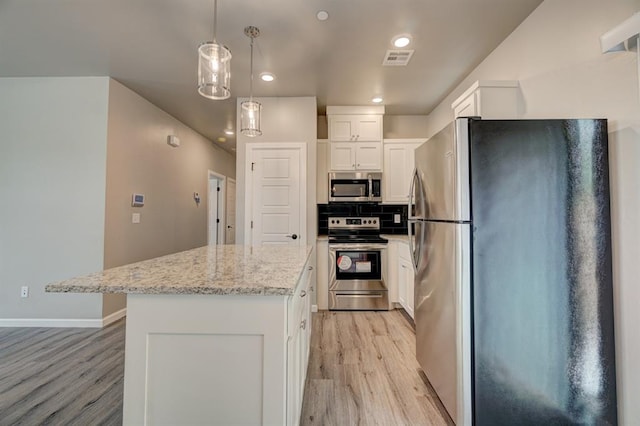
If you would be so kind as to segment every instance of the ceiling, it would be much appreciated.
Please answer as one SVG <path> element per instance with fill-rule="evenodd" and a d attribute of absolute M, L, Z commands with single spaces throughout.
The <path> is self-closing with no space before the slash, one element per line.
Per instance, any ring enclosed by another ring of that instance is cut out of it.
<path fill-rule="evenodd" d="M 444 97 L 540 4 L 543 0 L 218 0 L 217 40 L 231 49 L 231 98 L 223 101 L 207 100 L 196 93 L 197 45 L 213 38 L 213 0 L 0 0 L 0 77 L 39 76 L 111 76 L 225 149 L 233 150 L 236 138 L 223 135 L 224 128 L 235 128 L 236 97 L 249 96 L 249 40 L 242 30 L 249 25 L 258 26 L 262 34 L 256 39 L 254 53 L 254 75 L 266 70 L 275 73 L 277 79 L 270 83 L 254 80 L 254 96 L 317 96 L 319 113 L 324 113 L 326 105 L 370 105 L 373 95 L 383 95 L 386 114 L 401 115 L 428 114 Z M 407 67 L 382 67 L 386 49 L 392 49 L 391 37 L 403 33 L 411 34 L 413 41 L 406 49 L 416 49 Z M 329 12 L 329 20 L 319 21 L 315 16 L 320 9 Z M 221 137 L 228 138 L 224 143 L 216 141 Z"/>

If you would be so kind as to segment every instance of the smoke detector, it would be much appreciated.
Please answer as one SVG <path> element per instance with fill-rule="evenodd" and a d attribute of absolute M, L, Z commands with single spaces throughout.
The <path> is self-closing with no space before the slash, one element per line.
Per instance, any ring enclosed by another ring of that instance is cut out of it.
<path fill-rule="evenodd" d="M 407 66 L 415 50 L 387 50 L 382 65 L 385 66 Z"/>

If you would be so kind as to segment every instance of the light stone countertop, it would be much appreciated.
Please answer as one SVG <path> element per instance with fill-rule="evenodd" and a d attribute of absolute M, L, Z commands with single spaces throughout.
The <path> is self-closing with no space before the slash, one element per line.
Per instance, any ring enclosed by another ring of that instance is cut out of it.
<path fill-rule="evenodd" d="M 388 239 L 390 241 L 398 241 L 402 242 L 407 243 L 409 242 L 408 235 L 403 235 L 385 234 L 381 234 L 381 237 Z"/>
<path fill-rule="evenodd" d="M 273 246 L 220 245 L 203 247 L 118 267 L 46 285 L 46 292 L 165 294 L 261 295 L 292 295 L 312 250 L 312 246 L 301 247 Z"/>

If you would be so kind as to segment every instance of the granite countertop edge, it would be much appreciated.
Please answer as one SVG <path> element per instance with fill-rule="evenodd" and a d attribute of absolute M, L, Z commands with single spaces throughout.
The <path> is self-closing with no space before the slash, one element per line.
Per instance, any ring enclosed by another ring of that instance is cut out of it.
<path fill-rule="evenodd" d="M 146 260 L 48 284 L 45 287 L 45 291 L 51 293 L 93 293 L 167 295 L 284 296 L 293 295 L 313 250 L 311 245 L 281 250 L 268 249 L 245 246 L 235 246 L 235 249 L 228 249 L 233 246 L 207 246 Z M 217 256 L 212 256 L 215 260 L 207 262 L 202 261 L 213 250 L 219 250 L 223 260 L 217 260 Z M 181 267 L 197 269 L 195 277 L 184 277 Z M 210 277 L 208 272 L 213 266 L 226 271 Z M 157 271 L 158 267 L 171 262 L 168 275 L 166 270 Z M 234 274 L 233 271 L 247 269 L 246 274 Z M 247 256 L 246 250 L 251 250 L 251 255 Z M 224 258 L 224 253 L 230 253 L 228 257 Z M 283 255 L 277 256 L 279 250 Z M 253 257 L 254 252 L 260 253 Z M 230 274 L 227 269 L 233 270 Z"/>

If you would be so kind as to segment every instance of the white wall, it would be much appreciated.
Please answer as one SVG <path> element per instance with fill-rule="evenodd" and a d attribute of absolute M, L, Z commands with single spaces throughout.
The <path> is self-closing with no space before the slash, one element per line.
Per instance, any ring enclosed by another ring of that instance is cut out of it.
<path fill-rule="evenodd" d="M 263 105 L 262 120 L 262 136 L 251 138 L 245 136 L 240 133 L 240 104 L 247 98 L 237 98 L 237 130 L 236 174 L 237 186 L 236 242 L 241 245 L 245 236 L 244 221 L 246 212 L 245 205 L 245 183 L 246 143 L 285 142 L 303 142 L 307 144 L 307 244 L 315 244 L 317 229 L 316 183 L 317 122 L 317 105 L 315 97 L 264 97 L 266 98 L 253 98 Z"/>
<path fill-rule="evenodd" d="M 36 318 L 101 319 L 102 295 L 54 294 L 43 292 L 46 283 L 103 269 L 107 108 L 108 77 L 90 78 L 0 78 L 0 181 L 0 324 L 9 319 Z M 19 298 L 22 285 L 30 286 L 30 298 Z"/>
<path fill-rule="evenodd" d="M 640 319 L 640 312 L 636 306 L 640 298 L 640 288 L 638 284 L 640 273 L 640 227 L 637 222 L 640 215 L 640 105 L 638 93 L 638 72 L 635 54 L 628 52 L 602 55 L 598 37 L 640 10 L 640 0 L 545 0 L 504 42 L 481 63 L 430 115 L 428 121 L 429 137 L 453 119 L 451 103 L 476 80 L 520 80 L 523 118 L 609 118 L 610 172 L 612 197 L 613 247 L 619 420 L 622 425 L 638 424 L 640 420 L 640 369 L 636 364 L 640 358 L 640 333 L 636 330 Z"/>

